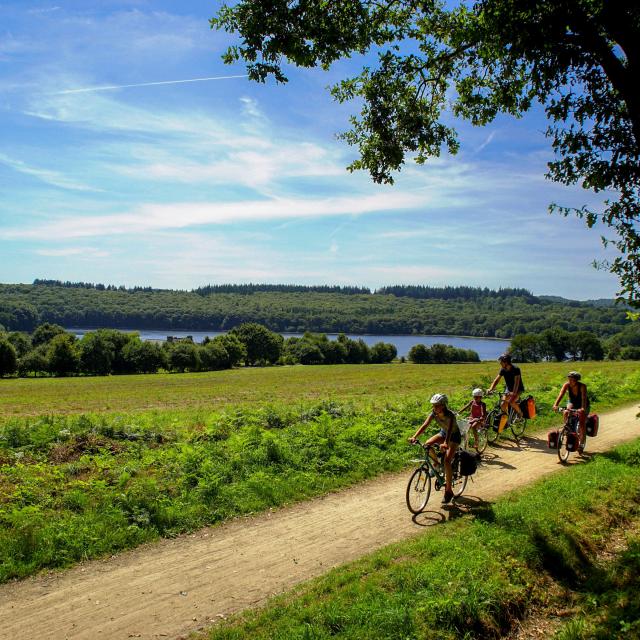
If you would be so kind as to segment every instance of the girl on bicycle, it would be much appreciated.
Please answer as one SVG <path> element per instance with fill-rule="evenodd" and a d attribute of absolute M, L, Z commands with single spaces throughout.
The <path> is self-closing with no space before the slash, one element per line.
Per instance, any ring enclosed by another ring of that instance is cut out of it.
<path fill-rule="evenodd" d="M 496 387 L 501 377 L 504 377 L 505 385 L 504 399 L 500 409 L 506 414 L 510 405 L 519 416 L 523 415 L 518 402 L 521 394 L 524 390 L 524 385 L 522 381 L 521 372 L 519 368 L 512 364 L 511 354 L 505 353 L 498 358 L 501 368 L 498 374 L 487 391 L 489 395 Z"/>
<path fill-rule="evenodd" d="M 430 424 L 435 421 L 440 430 L 426 442 L 425 447 L 440 443 L 440 450 L 445 453 L 444 463 L 445 467 L 445 491 L 442 503 L 447 505 L 453 497 L 452 484 L 452 460 L 462 440 L 461 433 L 458 427 L 455 414 L 448 407 L 448 399 L 446 395 L 437 393 L 429 400 L 433 408 L 431 413 L 413 436 L 408 439 L 414 445 L 417 439 Z"/>
<path fill-rule="evenodd" d="M 584 451 L 586 431 L 586 421 L 590 407 L 586 384 L 580 382 L 581 378 L 581 374 L 575 371 L 570 371 L 567 376 L 567 380 L 562 387 L 558 396 L 553 406 L 553 410 L 557 411 L 559 404 L 567 391 L 570 399 L 567 405 L 567 410 L 573 410 L 578 413 L 579 423 L 579 445 L 578 450 L 580 454 Z M 564 420 L 567 421 L 569 415 L 568 411 L 564 411 Z"/>
<path fill-rule="evenodd" d="M 472 399 L 459 410 L 459 414 L 470 408 L 469 426 L 472 431 L 474 438 L 474 449 L 478 452 L 478 438 L 477 431 L 478 427 L 482 425 L 486 419 L 487 411 L 486 405 L 482 399 L 484 393 L 482 389 L 477 388 L 472 391 Z"/>

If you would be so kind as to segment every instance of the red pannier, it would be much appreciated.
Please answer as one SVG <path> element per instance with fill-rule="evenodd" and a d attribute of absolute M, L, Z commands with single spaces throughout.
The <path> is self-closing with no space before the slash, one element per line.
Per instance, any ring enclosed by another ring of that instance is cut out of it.
<path fill-rule="evenodd" d="M 572 452 L 578 449 L 579 442 L 579 438 L 577 433 L 573 432 L 569 432 L 566 436 L 566 447 L 567 451 Z"/>
<path fill-rule="evenodd" d="M 556 449 L 558 441 L 559 431 L 560 430 L 556 429 L 548 432 L 547 439 L 548 443 L 548 447 L 552 449 Z"/>
<path fill-rule="evenodd" d="M 591 414 L 587 417 L 586 424 L 586 435 L 590 437 L 594 437 L 598 435 L 599 422 L 599 418 L 597 414 Z"/>

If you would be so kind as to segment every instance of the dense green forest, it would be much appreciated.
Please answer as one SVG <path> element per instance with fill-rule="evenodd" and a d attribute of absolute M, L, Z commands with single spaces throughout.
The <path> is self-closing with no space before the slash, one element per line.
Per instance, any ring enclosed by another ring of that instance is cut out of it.
<path fill-rule="evenodd" d="M 123 287 L 38 280 L 31 284 L 0 284 L 0 325 L 11 331 L 29 331 L 46 322 L 55 323 L 66 327 L 211 331 L 225 331 L 246 322 L 257 322 L 276 332 L 341 332 L 361 334 L 408 334 L 461 335 L 508 338 L 525 333 L 538 333 L 552 326 L 569 331 L 591 331 L 603 339 L 620 332 L 628 323 L 624 307 L 537 297 L 523 289 L 502 289 L 497 291 L 468 287 L 389 287 L 373 292 L 355 287 L 308 287 L 285 285 L 217 285 L 189 291 L 160 290 L 147 287 Z"/>

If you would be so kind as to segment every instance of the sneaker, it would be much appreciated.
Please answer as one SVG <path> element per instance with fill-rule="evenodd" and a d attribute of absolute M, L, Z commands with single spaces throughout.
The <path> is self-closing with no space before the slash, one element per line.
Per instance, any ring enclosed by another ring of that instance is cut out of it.
<path fill-rule="evenodd" d="M 446 490 L 442 500 L 442 504 L 449 504 L 454 496 L 453 492 L 446 492 Z"/>

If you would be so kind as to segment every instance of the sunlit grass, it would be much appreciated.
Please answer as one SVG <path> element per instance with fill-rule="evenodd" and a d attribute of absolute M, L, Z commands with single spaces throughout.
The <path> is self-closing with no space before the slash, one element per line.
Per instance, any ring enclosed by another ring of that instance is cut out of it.
<path fill-rule="evenodd" d="M 493 363 L 462 365 L 420 365 L 394 363 L 389 365 L 351 365 L 250 368 L 192 374 L 169 374 L 60 378 L 0 379 L 0 414 L 4 416 L 22 416 L 47 414 L 101 412 L 126 412 L 151 410 L 214 411 L 230 406 L 269 402 L 300 403 L 328 399 L 340 401 L 353 401 L 361 405 L 421 395 L 428 398 L 437 391 L 449 394 L 456 401 L 462 403 L 475 385 L 487 388 L 499 368 Z M 559 389 L 568 370 L 579 366 L 587 383 L 594 372 L 602 372 L 612 383 L 639 369 L 636 362 L 604 362 L 527 364 L 522 367 L 527 392 L 536 395 Z"/>

